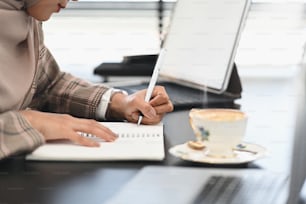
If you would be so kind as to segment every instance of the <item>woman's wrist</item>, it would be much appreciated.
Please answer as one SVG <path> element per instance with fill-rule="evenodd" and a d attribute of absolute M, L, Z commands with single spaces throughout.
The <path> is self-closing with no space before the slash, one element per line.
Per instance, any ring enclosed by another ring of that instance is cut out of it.
<path fill-rule="evenodd" d="M 41 114 L 40 112 L 35 110 L 32 110 L 28 109 L 30 110 L 25 110 L 19 111 L 22 116 L 28 121 L 30 125 L 42 134 L 43 134 L 43 130 L 41 126 L 41 122 L 42 123 L 40 119 Z"/>
<path fill-rule="evenodd" d="M 33 121 L 33 114 L 34 114 L 32 110 L 22 110 L 18 112 L 32 125 Z"/>
<path fill-rule="evenodd" d="M 121 90 L 115 89 L 114 89 L 111 96 L 108 108 L 106 114 L 106 118 L 109 119 L 125 119 L 124 111 L 126 107 L 126 97 L 128 96 L 127 92 Z"/>

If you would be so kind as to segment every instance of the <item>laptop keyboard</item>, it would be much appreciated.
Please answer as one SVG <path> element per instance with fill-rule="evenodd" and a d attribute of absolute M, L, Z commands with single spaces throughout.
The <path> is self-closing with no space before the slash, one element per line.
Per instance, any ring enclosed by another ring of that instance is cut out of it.
<path fill-rule="evenodd" d="M 160 85 L 164 86 L 173 104 L 175 109 L 187 109 L 199 107 L 205 107 L 209 104 L 215 104 L 213 105 L 222 104 L 222 108 L 226 104 L 232 105 L 234 100 L 234 99 L 226 96 L 214 94 L 209 92 L 204 92 L 204 91 L 188 87 L 182 86 L 177 84 L 166 82 L 158 83 L 158 85 Z M 121 87 L 116 87 L 125 90 L 129 93 L 133 93 L 137 91 L 142 89 L 146 89 L 148 85 L 146 84 L 140 84 L 136 85 L 125 86 Z"/>
<path fill-rule="evenodd" d="M 203 188 L 198 195 L 192 204 L 258 204 L 273 204 L 278 192 L 280 192 L 280 188 L 284 186 L 286 179 L 285 177 L 283 178 L 278 175 L 271 175 L 269 174 L 268 178 L 263 175 L 250 175 L 246 177 L 224 176 L 212 176 L 205 184 Z"/>

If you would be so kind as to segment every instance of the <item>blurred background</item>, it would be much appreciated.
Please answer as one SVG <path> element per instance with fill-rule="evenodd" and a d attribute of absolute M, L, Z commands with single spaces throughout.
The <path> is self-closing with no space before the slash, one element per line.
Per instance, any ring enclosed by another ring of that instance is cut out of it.
<path fill-rule="evenodd" d="M 45 43 L 52 52 L 63 70 L 94 82 L 100 82 L 102 78 L 93 74 L 94 68 L 103 62 L 118 62 L 122 60 L 123 56 L 145 54 L 158 54 L 160 45 L 160 40 L 166 31 L 175 1 L 171 0 L 163 0 L 162 27 L 160 25 L 158 0 L 89 0 L 80 0 L 76 2 L 70 2 L 67 9 L 63 9 L 60 13 L 53 15 L 51 19 L 44 23 L 45 37 Z M 306 38 L 306 0 L 252 0 L 245 28 L 242 34 L 236 58 L 239 72 L 242 77 L 252 75 L 264 76 L 290 75 L 301 62 L 304 54 Z"/>

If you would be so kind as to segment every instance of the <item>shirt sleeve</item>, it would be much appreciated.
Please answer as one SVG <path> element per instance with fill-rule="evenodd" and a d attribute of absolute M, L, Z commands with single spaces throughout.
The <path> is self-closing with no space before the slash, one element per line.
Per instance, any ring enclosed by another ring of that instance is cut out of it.
<path fill-rule="evenodd" d="M 97 110 L 103 95 L 111 88 L 102 84 L 94 84 L 73 76 L 70 74 L 60 71 L 58 65 L 48 49 L 45 49 L 45 52 L 40 60 L 38 65 L 41 73 L 36 77 L 37 85 L 37 90 L 29 107 L 38 110 L 59 113 L 66 113 L 77 117 L 98 119 L 97 116 Z"/>
<path fill-rule="evenodd" d="M 114 93 L 118 93 L 119 92 L 123 94 L 128 95 L 128 93 L 124 90 L 112 88 L 111 88 L 105 92 L 102 97 L 99 105 L 97 111 L 97 118 L 103 120 L 107 119 L 106 118 L 106 113 L 108 109 L 109 103 L 111 102 L 111 98 Z"/>
<path fill-rule="evenodd" d="M 97 109 L 97 118 L 102 120 L 106 119 L 105 114 L 106 116 L 107 109 L 110 102 L 110 100 L 112 92 L 113 89 L 110 89 L 108 90 L 104 93 L 102 97 L 99 105 Z"/>
<path fill-rule="evenodd" d="M 18 112 L 12 111 L 7 111 L 9 112 L 1 113 L 0 116 L 0 160 L 4 158 L 18 153 L 31 151 L 45 142 L 44 138 L 37 130 L 33 128 L 25 118 Z"/>

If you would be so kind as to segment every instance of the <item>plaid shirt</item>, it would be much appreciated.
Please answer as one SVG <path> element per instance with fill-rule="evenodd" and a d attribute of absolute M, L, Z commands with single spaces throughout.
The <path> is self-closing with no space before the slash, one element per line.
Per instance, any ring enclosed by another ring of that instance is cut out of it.
<path fill-rule="evenodd" d="M 49 51 L 43 44 L 41 25 L 37 23 L 39 42 L 39 55 L 36 74 L 35 74 L 31 88 L 25 97 L 22 105 L 19 110 L 23 110 L 29 108 L 41 111 L 59 113 L 66 113 L 77 117 L 90 118 L 96 119 L 97 108 L 100 103 L 101 97 L 109 88 L 102 85 L 95 85 L 66 73 L 60 71 L 58 65 Z M 0 113 L 0 159 L 4 158 L 17 153 L 31 151 L 45 142 L 43 135 L 31 126 L 29 122 L 16 110 L 12 110 L 6 112 Z"/>

